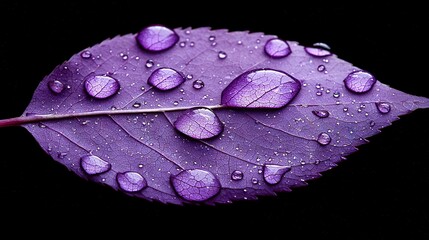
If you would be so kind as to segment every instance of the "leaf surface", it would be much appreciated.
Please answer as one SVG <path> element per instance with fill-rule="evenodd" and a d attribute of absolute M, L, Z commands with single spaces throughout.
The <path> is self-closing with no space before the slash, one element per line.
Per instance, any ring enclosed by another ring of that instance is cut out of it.
<path fill-rule="evenodd" d="M 80 52 L 58 67 L 39 84 L 31 102 L 18 122 L 31 132 L 44 150 L 54 159 L 84 178 L 110 186 L 132 196 L 168 203 L 225 203 L 288 191 L 295 187 L 304 186 L 306 181 L 319 177 L 320 173 L 333 167 L 382 128 L 389 125 L 400 116 L 416 109 L 429 107 L 429 99 L 409 95 L 384 85 L 372 75 L 333 55 L 327 49 L 305 48 L 292 41 L 277 40 L 275 36 L 244 32 L 231 32 L 206 28 L 192 29 L 177 29 L 154 36 L 163 27 L 157 26 L 157 31 L 146 31 L 140 35 L 131 34 L 114 38 Z M 148 33 L 150 42 L 145 45 L 144 38 Z"/>

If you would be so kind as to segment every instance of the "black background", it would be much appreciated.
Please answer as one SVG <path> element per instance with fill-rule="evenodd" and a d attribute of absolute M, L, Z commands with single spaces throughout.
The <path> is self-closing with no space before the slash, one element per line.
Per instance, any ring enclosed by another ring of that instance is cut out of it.
<path fill-rule="evenodd" d="M 24 227 L 43 222 L 44 217 L 60 224 L 75 218 L 70 226 L 70 232 L 82 223 L 82 219 L 89 220 L 92 228 L 96 224 L 104 225 L 99 231 L 138 232 L 143 239 L 153 225 L 165 230 L 154 234 L 163 234 L 178 225 L 182 229 L 171 234 L 191 234 L 197 227 L 206 232 L 198 238 L 219 235 L 228 229 L 239 235 L 246 233 L 274 234 L 286 239 L 301 238 L 386 239 L 393 236 L 405 236 L 409 239 L 429 239 L 429 233 L 429 110 L 419 110 L 402 118 L 386 129 L 339 166 L 325 173 L 322 178 L 311 181 L 308 187 L 296 189 L 291 193 L 280 193 L 278 197 L 262 197 L 259 201 L 243 202 L 213 207 L 207 206 L 173 206 L 131 198 L 107 188 L 81 179 L 48 157 L 25 129 L 16 127 L 0 129 L 0 218 L 4 218 L 8 224 L 1 226 L 3 231 L 12 227 Z M 171 27 L 199 27 L 210 26 L 215 29 L 246 30 L 263 32 L 309 45 L 315 42 L 327 42 L 338 56 L 372 73 L 382 82 L 411 94 L 429 97 L 428 60 L 428 40 L 429 18 L 421 6 L 386 6 L 378 8 L 356 4 L 352 7 L 327 6 L 323 4 L 298 7 L 266 1 L 233 7 L 209 0 L 200 6 L 183 0 L 173 5 L 164 2 L 148 1 L 137 4 L 130 1 L 105 1 L 97 3 L 25 3 L 20 1 L 1 5 L 0 40 L 0 118 L 15 117 L 23 112 L 40 80 L 58 65 L 76 53 L 107 38 L 138 31 L 149 24 L 161 24 Z"/>

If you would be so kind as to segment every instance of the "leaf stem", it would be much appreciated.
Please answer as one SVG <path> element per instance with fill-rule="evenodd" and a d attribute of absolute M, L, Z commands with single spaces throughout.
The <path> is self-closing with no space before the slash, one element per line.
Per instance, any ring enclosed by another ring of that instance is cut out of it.
<path fill-rule="evenodd" d="M 175 107 L 173 108 L 167 108 L 145 109 L 135 109 L 115 110 L 97 111 L 76 113 L 56 114 L 34 115 L 22 116 L 13 118 L 5 119 L 0 120 L 0 127 L 19 126 L 29 123 L 37 122 L 54 120 L 71 118 L 84 117 L 88 117 L 104 115 L 112 115 L 135 114 L 151 113 L 164 112 L 181 111 L 190 109 L 195 107 Z M 219 105 L 215 105 L 211 106 L 200 106 L 202 107 L 212 109 L 217 109 L 224 108 L 227 106 Z"/>

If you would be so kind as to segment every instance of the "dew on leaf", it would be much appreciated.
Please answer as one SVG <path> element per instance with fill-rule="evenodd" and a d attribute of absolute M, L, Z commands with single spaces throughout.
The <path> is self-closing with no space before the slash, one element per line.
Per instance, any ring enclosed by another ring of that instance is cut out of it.
<path fill-rule="evenodd" d="M 135 102 L 132 106 L 135 108 L 140 108 L 141 107 L 141 103 L 139 102 Z"/>
<path fill-rule="evenodd" d="M 82 52 L 81 52 L 80 56 L 82 57 L 80 58 L 87 59 L 88 59 L 92 57 L 92 55 L 90 51 L 86 50 Z"/>
<path fill-rule="evenodd" d="M 317 142 L 321 145 L 327 145 L 331 142 L 331 138 L 328 133 L 323 132 L 318 135 Z"/>
<path fill-rule="evenodd" d="M 257 183 L 258 185 L 259 181 L 257 178 L 252 178 L 251 180 L 252 184 L 256 185 Z"/>
<path fill-rule="evenodd" d="M 265 164 L 263 168 L 263 175 L 264 179 L 268 184 L 273 185 L 278 184 L 286 173 L 292 169 L 288 166 L 284 166 L 271 164 Z"/>
<path fill-rule="evenodd" d="M 315 110 L 311 112 L 316 116 L 320 118 L 325 118 L 329 117 L 330 113 L 328 111 L 324 110 Z"/>
<path fill-rule="evenodd" d="M 121 173 L 117 173 L 116 178 L 117 182 L 119 186 L 123 191 L 130 192 L 138 192 L 142 190 L 146 187 L 147 187 L 147 183 L 144 177 L 140 174 L 136 172 L 129 171 L 127 172 Z"/>
<path fill-rule="evenodd" d="M 118 92 L 120 87 L 119 81 L 112 77 L 103 75 L 89 75 L 91 76 L 87 77 L 84 83 L 85 89 L 88 94 L 92 97 L 99 99 L 104 99 L 110 97 Z"/>
<path fill-rule="evenodd" d="M 156 70 L 149 76 L 148 80 L 148 84 L 149 84 L 160 90 L 169 90 L 177 87 L 183 83 L 184 81 L 185 83 L 185 78 L 182 74 L 175 70 L 171 68 L 160 68 Z"/>
<path fill-rule="evenodd" d="M 283 58 L 287 56 L 291 53 L 291 50 L 289 45 L 287 42 L 277 38 L 273 39 L 271 39 L 267 41 L 264 47 L 264 50 L 267 55 L 273 58 Z"/>
<path fill-rule="evenodd" d="M 152 68 L 154 65 L 154 61 L 150 59 L 148 60 L 147 60 L 145 65 L 147 69 L 148 68 Z"/>
<path fill-rule="evenodd" d="M 86 155 L 80 158 L 80 164 L 85 173 L 89 175 L 94 175 L 103 173 L 109 171 L 111 168 L 111 164 L 96 156 L 92 155 Z"/>
<path fill-rule="evenodd" d="M 317 67 L 317 71 L 321 72 L 325 71 L 326 68 L 325 65 L 320 65 Z"/>
<path fill-rule="evenodd" d="M 339 93 L 341 92 L 335 91 L 333 94 L 334 99 L 335 98 L 339 98 L 341 94 Z"/>
<path fill-rule="evenodd" d="M 257 69 L 255 70 L 247 71 L 236 78 L 223 90 L 221 100 L 222 105 L 233 107 L 256 108 L 279 108 L 288 104 L 297 95 L 301 88 L 301 83 L 296 79 L 284 72 L 270 69 Z"/>
<path fill-rule="evenodd" d="M 223 125 L 215 113 L 211 110 L 207 108 L 193 108 L 186 111 L 179 116 L 174 123 L 174 127 L 179 131 L 184 134 L 192 138 L 197 139 L 206 139 L 211 138 L 220 134 L 223 130 Z"/>
<path fill-rule="evenodd" d="M 242 180 L 244 176 L 243 172 L 239 170 L 236 170 L 232 172 L 231 175 L 231 179 L 234 181 L 238 181 Z"/>
<path fill-rule="evenodd" d="M 195 80 L 193 83 L 193 88 L 198 90 L 204 87 L 204 82 L 201 80 Z"/>
<path fill-rule="evenodd" d="M 377 102 L 376 104 L 375 102 L 378 111 L 383 114 L 386 114 L 390 112 L 391 110 L 391 105 L 389 103 L 385 102 Z"/>
<path fill-rule="evenodd" d="M 186 46 L 186 42 L 180 42 L 179 44 L 180 48 L 181 46 L 182 48 Z"/>
<path fill-rule="evenodd" d="M 221 185 L 217 177 L 212 173 L 208 171 L 199 169 L 192 169 L 190 170 L 185 170 L 176 175 L 172 175 L 170 178 L 170 181 L 176 193 L 182 198 L 186 200 L 191 201 L 199 202 L 207 200 L 217 195 L 220 191 Z"/>
<path fill-rule="evenodd" d="M 52 80 L 48 82 L 49 89 L 54 93 L 58 94 L 62 92 L 64 88 L 64 84 L 61 81 L 57 80 Z"/>
<path fill-rule="evenodd" d="M 209 36 L 208 40 L 211 42 L 214 42 L 216 39 L 216 37 L 214 36 Z"/>
<path fill-rule="evenodd" d="M 223 51 L 219 51 L 218 54 L 218 58 L 222 60 L 227 58 L 227 53 L 226 53 Z"/>
<path fill-rule="evenodd" d="M 371 90 L 377 80 L 369 73 L 365 71 L 361 70 L 350 73 L 344 80 L 344 83 L 347 89 L 350 91 L 354 93 L 365 93 Z"/>
<path fill-rule="evenodd" d="M 164 26 L 156 25 L 158 26 L 150 26 L 143 29 L 137 34 L 136 39 L 138 44 L 145 50 L 152 52 L 158 52 L 166 50 L 174 46 L 179 40 L 179 36 L 173 30 L 168 28 Z"/>
<path fill-rule="evenodd" d="M 304 47 L 305 52 L 314 57 L 323 58 L 321 57 L 326 57 L 332 55 L 332 54 L 329 50 L 321 48 L 316 46 L 317 47 Z"/>

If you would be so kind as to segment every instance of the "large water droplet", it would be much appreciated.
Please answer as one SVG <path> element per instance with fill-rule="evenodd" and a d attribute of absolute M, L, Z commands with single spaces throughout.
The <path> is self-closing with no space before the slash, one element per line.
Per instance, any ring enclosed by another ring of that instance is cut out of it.
<path fill-rule="evenodd" d="M 137 172 L 127 171 L 129 172 L 119 173 L 116 175 L 116 179 L 120 188 L 125 191 L 128 192 L 136 192 L 140 191 L 146 187 L 147 187 L 147 183 L 144 177 L 138 173 Z"/>
<path fill-rule="evenodd" d="M 291 52 L 291 50 L 289 45 L 287 42 L 280 39 L 274 38 L 276 39 L 271 39 L 266 42 L 264 49 L 266 54 L 271 57 L 274 58 L 282 58 L 288 56 Z"/>
<path fill-rule="evenodd" d="M 86 50 L 82 52 L 81 52 L 80 56 L 84 59 L 88 59 L 92 57 L 92 55 L 90 51 Z"/>
<path fill-rule="evenodd" d="M 329 51 L 330 50 L 325 48 L 320 45 L 318 45 L 314 44 L 313 47 L 304 47 L 304 50 L 310 55 L 316 57 L 323 58 L 321 57 L 326 57 L 331 55 L 333 54 Z"/>
<path fill-rule="evenodd" d="M 223 125 L 217 116 L 212 110 L 205 108 L 196 108 L 187 110 L 181 115 L 177 119 L 174 123 L 175 128 L 179 131 L 186 135 L 195 139 L 206 139 L 211 138 L 220 134 L 223 130 Z"/>
<path fill-rule="evenodd" d="M 328 111 L 324 110 L 315 110 L 311 112 L 316 116 L 320 118 L 325 118 L 329 117 L 330 113 Z"/>
<path fill-rule="evenodd" d="M 154 61 L 150 59 L 148 61 L 147 59 L 145 66 L 148 68 L 152 68 L 154 65 Z"/>
<path fill-rule="evenodd" d="M 263 168 L 263 172 L 264 180 L 269 184 L 274 185 L 279 183 L 283 177 L 285 173 L 286 173 L 292 169 L 288 166 L 284 166 L 271 164 L 265 164 Z"/>
<path fill-rule="evenodd" d="M 96 156 L 92 155 L 88 155 L 81 157 L 81 159 L 80 164 L 82 168 L 87 174 L 92 175 L 100 174 L 109 171 L 111 168 L 111 164 Z"/>
<path fill-rule="evenodd" d="M 227 57 L 227 53 L 226 53 L 223 51 L 219 51 L 218 54 L 218 58 L 223 60 L 224 59 L 228 58 Z"/>
<path fill-rule="evenodd" d="M 58 94 L 62 92 L 64 88 L 64 84 L 61 81 L 57 80 L 52 80 L 48 82 L 49 89 L 53 92 Z"/>
<path fill-rule="evenodd" d="M 90 76 L 86 78 L 84 85 L 87 93 L 91 96 L 95 98 L 102 99 L 107 98 L 115 94 L 119 91 L 120 85 L 118 81 L 114 78 L 109 76 L 101 75 L 90 75 Z"/>
<path fill-rule="evenodd" d="M 182 74 L 175 70 L 170 68 L 159 68 L 152 73 L 148 79 L 148 83 L 153 86 L 160 90 L 169 90 L 177 87 L 184 82 L 185 82 L 185 78 Z"/>
<path fill-rule="evenodd" d="M 255 70 L 247 71 L 236 78 L 223 90 L 221 98 L 221 104 L 232 107 L 257 108 L 280 108 L 288 104 L 297 95 L 301 88 L 301 82 L 284 72 L 270 69 L 257 69 Z"/>
<path fill-rule="evenodd" d="M 221 188 L 221 185 L 217 177 L 212 173 L 208 171 L 197 169 L 192 169 L 190 170 L 185 170 L 174 176 L 173 174 L 171 177 L 171 183 L 174 189 L 179 196 L 186 200 L 199 202 L 207 200 L 213 197 L 218 194 Z"/>
<path fill-rule="evenodd" d="M 193 83 L 193 88 L 198 90 L 204 87 L 204 82 L 201 80 L 195 80 Z"/>
<path fill-rule="evenodd" d="M 377 80 L 369 73 L 365 71 L 361 70 L 350 73 L 344 80 L 344 83 L 347 89 L 352 92 L 355 93 L 365 93 L 372 89 Z"/>
<path fill-rule="evenodd" d="M 391 105 L 389 103 L 385 102 L 379 102 L 375 103 L 377 108 L 380 113 L 385 114 L 389 113 L 391 110 Z"/>
<path fill-rule="evenodd" d="M 239 181 L 243 179 L 244 175 L 242 171 L 236 170 L 234 171 L 233 171 L 231 175 L 231 179 L 234 181 Z"/>
<path fill-rule="evenodd" d="M 329 144 L 331 142 L 331 138 L 328 134 L 328 133 L 323 132 L 321 133 L 320 133 L 317 139 L 317 141 L 319 144 L 324 146 Z"/>
<path fill-rule="evenodd" d="M 179 36 L 171 29 L 159 25 L 157 26 L 150 26 L 143 29 L 137 34 L 136 39 L 139 45 L 144 49 L 148 51 L 155 52 L 163 51 L 168 49 L 174 46 L 179 40 Z"/>

